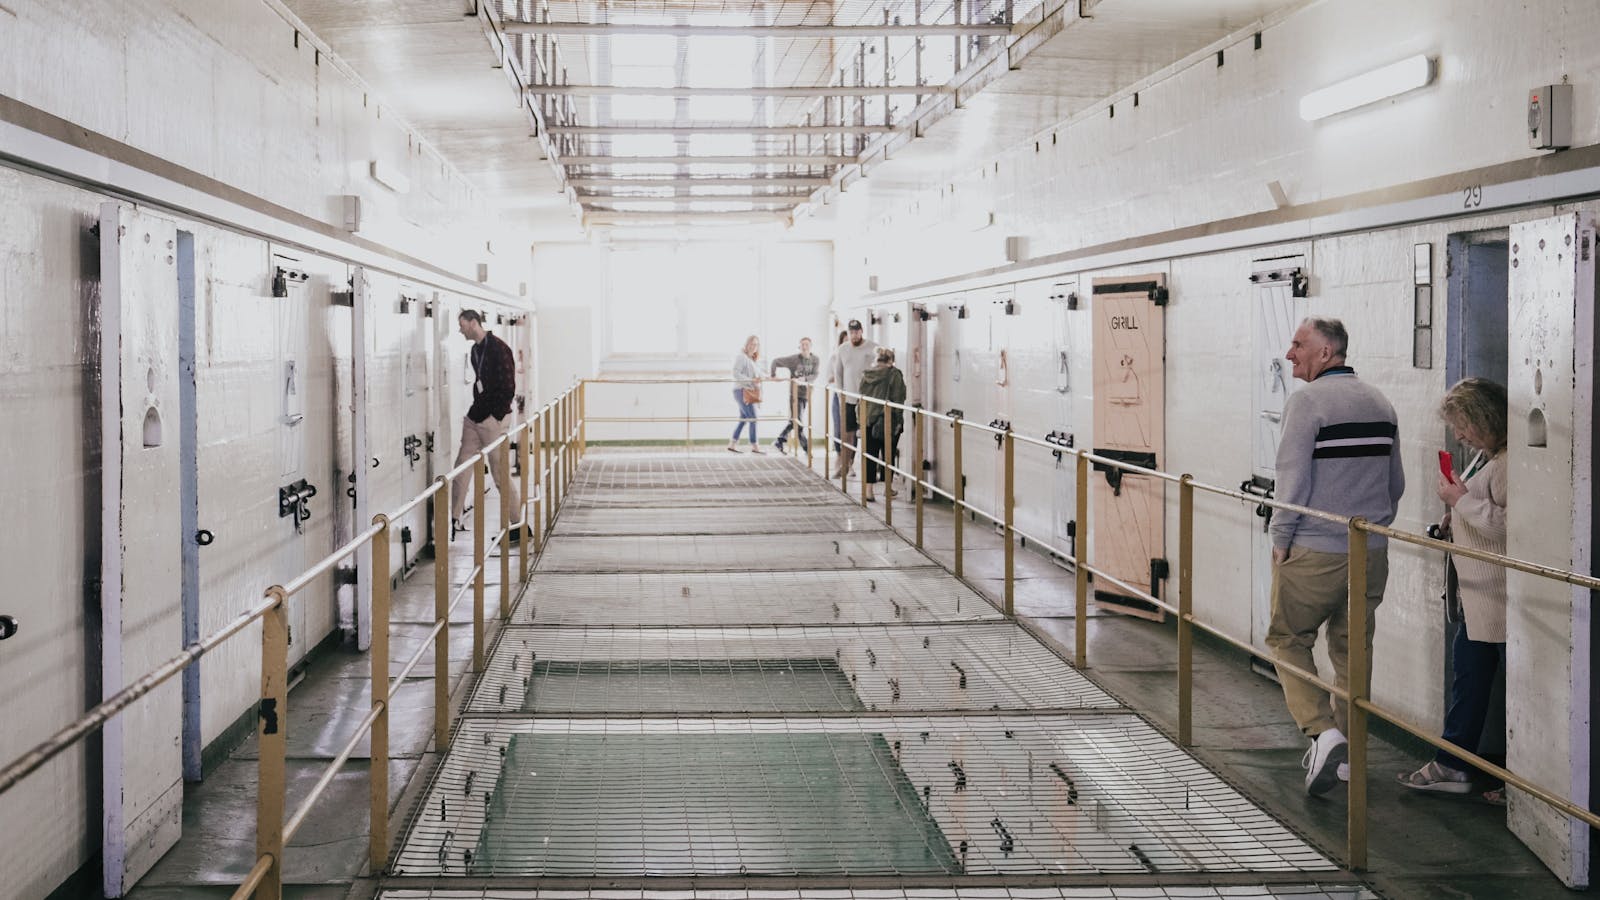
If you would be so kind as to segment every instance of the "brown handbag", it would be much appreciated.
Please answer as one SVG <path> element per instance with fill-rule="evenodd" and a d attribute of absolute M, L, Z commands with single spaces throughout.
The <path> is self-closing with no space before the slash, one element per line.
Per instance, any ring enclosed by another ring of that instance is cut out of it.
<path fill-rule="evenodd" d="M 762 401 L 761 391 L 759 387 L 753 388 L 744 388 L 742 395 L 743 402 L 748 405 L 753 405 L 758 404 Z"/>

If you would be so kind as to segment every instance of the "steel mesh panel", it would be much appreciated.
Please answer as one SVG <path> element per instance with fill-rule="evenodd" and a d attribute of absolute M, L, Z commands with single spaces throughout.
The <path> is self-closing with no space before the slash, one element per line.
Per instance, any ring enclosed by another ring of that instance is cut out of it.
<path fill-rule="evenodd" d="M 777 456 L 729 457 L 725 456 L 633 456 L 592 458 L 579 467 L 573 482 L 574 490 L 629 490 L 655 488 L 699 488 L 711 490 L 738 488 L 792 486 L 810 486 L 816 483 L 817 477 L 797 461 Z"/>
<path fill-rule="evenodd" d="M 629 509 L 613 508 L 583 508 L 564 511 L 558 520 L 555 534 L 561 536 L 583 535 L 750 534 L 773 533 L 847 533 L 885 530 L 882 521 L 854 505 L 818 505 L 787 508 L 761 503 L 753 508 L 737 505 L 697 507 Z"/>
<path fill-rule="evenodd" d="M 965 621 L 1002 618 L 998 611 L 965 585 L 938 569 L 852 571 L 589 574 L 541 574 L 531 579 L 523 602 L 517 608 L 514 621 L 522 624 L 577 625 L 843 624 L 885 622 Z"/>
<path fill-rule="evenodd" d="M 562 875 L 769 874 L 901 875 L 932 872 L 946 863 L 928 823 L 950 848 L 955 870 L 967 874 L 1147 874 L 1337 871 L 1334 865 L 1140 719 L 1129 714 L 1032 715 L 614 719 L 463 719 L 448 757 L 440 765 L 395 862 L 396 875 Z M 515 749 L 513 737 L 540 737 Z"/>
<path fill-rule="evenodd" d="M 467 708 L 472 712 L 532 712 L 547 714 L 591 711 L 645 714 L 680 713 L 785 713 L 856 710 L 1116 709 L 1119 704 L 1022 629 L 1011 623 L 976 623 L 967 625 L 695 628 L 511 628 L 504 632 Z"/>
<path fill-rule="evenodd" d="M 878 537 L 812 534 L 729 536 L 630 536 L 554 537 L 544 546 L 537 572 L 605 572 L 847 569 L 932 566 L 932 562 L 898 536 L 883 531 Z"/>
<path fill-rule="evenodd" d="M 759 487 L 741 487 L 727 486 L 712 488 L 668 487 L 613 489 L 576 489 L 563 500 L 563 516 L 572 509 L 603 508 L 703 507 L 711 505 L 769 506 L 827 505 L 848 506 L 848 502 L 839 492 L 817 478 L 812 483 Z"/>
<path fill-rule="evenodd" d="M 380 900 L 1377 900 L 1377 895 L 1357 884 L 1190 885 L 1160 885 L 1068 887 L 1029 886 L 1025 887 L 988 886 L 963 888 L 914 887 L 905 889 L 836 889 L 776 890 L 772 888 L 653 890 L 611 888 L 575 889 L 482 888 L 478 889 L 432 888 L 383 890 Z"/>

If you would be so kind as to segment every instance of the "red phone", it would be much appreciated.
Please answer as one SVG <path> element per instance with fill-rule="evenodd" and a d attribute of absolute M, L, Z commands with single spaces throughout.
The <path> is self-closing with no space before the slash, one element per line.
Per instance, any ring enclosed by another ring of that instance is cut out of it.
<path fill-rule="evenodd" d="M 1439 450 L 1438 457 L 1440 471 L 1444 478 L 1452 484 L 1456 483 L 1456 479 L 1453 471 L 1453 460 L 1451 452 L 1447 450 Z"/>

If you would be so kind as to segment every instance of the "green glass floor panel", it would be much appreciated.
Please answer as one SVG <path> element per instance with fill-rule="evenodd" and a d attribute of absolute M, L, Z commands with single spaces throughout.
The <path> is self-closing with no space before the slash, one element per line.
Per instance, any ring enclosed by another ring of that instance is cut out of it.
<path fill-rule="evenodd" d="M 530 712 L 638 712 L 643 714 L 678 711 L 690 697 L 696 709 L 761 713 L 862 710 L 866 708 L 837 662 L 830 658 L 789 658 L 777 659 L 535 660 L 520 710 Z"/>
<path fill-rule="evenodd" d="M 691 874 L 956 873 L 956 856 L 880 734 L 620 734 L 514 735 L 508 745 L 475 852 L 466 868 L 470 874 Z"/>

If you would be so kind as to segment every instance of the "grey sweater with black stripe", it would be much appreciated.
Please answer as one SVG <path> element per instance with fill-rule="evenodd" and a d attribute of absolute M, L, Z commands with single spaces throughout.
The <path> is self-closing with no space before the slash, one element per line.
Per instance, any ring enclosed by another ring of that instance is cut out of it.
<path fill-rule="evenodd" d="M 1397 418 L 1391 403 L 1375 388 L 1362 382 L 1348 366 L 1338 366 L 1327 370 L 1287 399 L 1283 416 L 1283 430 L 1277 456 L 1275 498 L 1285 502 L 1385 525 L 1392 523 L 1405 485 L 1398 435 Z M 1273 546 L 1284 550 L 1292 546 L 1323 552 L 1344 553 L 1348 551 L 1347 528 L 1338 523 L 1283 510 L 1274 510 L 1270 526 Z M 1369 534 L 1369 548 L 1386 547 L 1386 538 Z"/>

